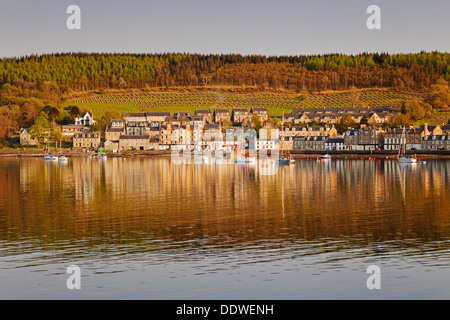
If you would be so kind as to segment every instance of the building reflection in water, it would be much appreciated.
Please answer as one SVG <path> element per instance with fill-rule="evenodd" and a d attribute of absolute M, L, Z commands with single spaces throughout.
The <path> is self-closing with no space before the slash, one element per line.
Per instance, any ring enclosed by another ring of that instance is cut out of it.
<path fill-rule="evenodd" d="M 257 166 L 173 164 L 169 158 L 111 158 L 106 161 L 82 158 L 70 160 L 69 164 L 47 163 L 40 159 L 0 160 L 0 215 L 4 239 L 25 236 L 53 239 L 74 239 L 88 236 L 94 239 L 104 239 L 110 233 L 121 239 L 133 239 L 140 237 L 159 239 L 189 239 L 224 236 L 231 237 L 237 242 L 260 238 L 289 240 L 337 237 L 360 237 L 366 241 L 412 237 L 421 239 L 444 238 L 449 237 L 450 215 L 450 201 L 448 196 L 450 180 L 450 161 L 432 160 L 423 165 L 399 165 L 396 161 L 378 160 L 334 160 L 328 161 L 298 160 L 295 165 L 280 166 L 276 175 L 261 175 Z"/>

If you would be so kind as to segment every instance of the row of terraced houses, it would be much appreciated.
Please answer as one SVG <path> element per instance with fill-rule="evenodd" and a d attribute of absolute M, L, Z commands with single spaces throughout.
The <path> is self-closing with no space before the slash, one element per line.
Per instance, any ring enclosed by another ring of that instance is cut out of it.
<path fill-rule="evenodd" d="M 130 150 L 155 150 L 179 148 L 194 148 L 194 144 L 200 140 L 198 147 L 211 149 L 222 148 L 230 150 L 240 147 L 236 141 L 231 141 L 223 125 L 225 121 L 235 122 L 238 128 L 250 128 L 255 115 L 258 116 L 263 126 L 269 129 L 267 108 L 253 108 L 250 113 L 247 109 L 217 109 L 213 112 L 209 110 L 196 110 L 194 115 L 188 112 L 175 112 L 173 116 L 167 112 L 124 113 L 121 119 L 113 120 L 111 126 L 107 128 L 103 140 L 100 132 L 90 132 L 87 127 L 95 122 L 92 114 L 82 114 L 82 123 L 60 127 L 66 140 L 73 139 L 73 148 L 86 149 L 103 147 L 107 150 L 115 152 Z M 334 126 L 343 116 L 351 116 L 358 124 L 364 116 L 369 123 L 382 124 L 392 116 L 392 110 L 384 109 L 373 110 L 361 109 L 309 109 L 305 110 L 296 109 L 291 113 L 284 116 L 279 126 L 271 129 L 278 130 L 279 141 L 258 139 L 256 149 L 266 149 L 281 148 L 288 150 L 398 150 L 402 142 L 403 127 L 385 130 L 375 125 L 361 125 L 359 129 L 350 129 L 339 136 Z M 438 126 L 425 126 L 411 127 L 405 129 L 406 148 L 412 150 L 450 150 L 450 125 Z M 27 129 L 22 129 L 21 134 L 21 142 L 28 143 L 30 138 Z M 322 126 L 307 126 L 312 121 L 327 123 Z"/>

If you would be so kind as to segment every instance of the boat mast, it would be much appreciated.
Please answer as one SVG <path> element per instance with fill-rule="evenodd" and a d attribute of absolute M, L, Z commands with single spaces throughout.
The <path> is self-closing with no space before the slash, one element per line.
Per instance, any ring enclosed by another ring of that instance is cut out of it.
<path fill-rule="evenodd" d="M 47 144 L 46 143 L 47 147 L 47 153 L 50 153 L 50 128 L 48 131 Z"/>
<path fill-rule="evenodd" d="M 284 147 L 283 149 L 284 143 L 283 144 L 284 139 L 284 134 L 283 136 L 284 132 L 283 134 L 284 130 L 284 112 L 283 110 L 282 119 L 282 124 L 281 139 L 281 155 L 283 155 L 283 153 Z"/>
<path fill-rule="evenodd" d="M 404 126 L 403 131 L 403 152 L 404 156 L 406 156 L 407 148 L 406 149 L 407 142 L 406 133 L 406 129 Z"/>
<path fill-rule="evenodd" d="M 403 144 L 404 130 L 405 130 L 403 126 L 403 128 L 402 133 L 399 146 L 398 153 L 398 158 L 400 158 L 400 155 L 403 148 Z"/>

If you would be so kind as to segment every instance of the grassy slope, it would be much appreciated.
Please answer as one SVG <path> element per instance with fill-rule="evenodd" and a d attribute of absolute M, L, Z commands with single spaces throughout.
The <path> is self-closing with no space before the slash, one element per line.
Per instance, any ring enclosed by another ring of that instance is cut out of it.
<path fill-rule="evenodd" d="M 196 93 L 183 93 L 162 92 L 158 93 L 147 93 L 94 95 L 88 98 L 65 102 L 62 106 L 76 105 L 82 110 L 91 110 L 96 117 L 102 117 L 109 108 L 115 109 L 121 112 L 167 111 L 172 114 L 176 111 L 187 111 L 194 113 L 196 108 L 200 109 L 229 108 L 243 107 L 249 109 L 253 107 L 266 107 L 271 116 L 280 117 L 284 113 L 292 112 L 292 108 L 346 108 L 351 106 L 349 92 L 343 92 L 320 95 L 307 94 L 300 97 L 295 94 L 252 93 L 244 94 L 200 92 Z M 358 107 L 365 106 L 369 107 L 394 106 L 399 102 L 409 98 L 420 97 L 420 95 L 381 91 L 369 91 L 359 93 Z"/>
<path fill-rule="evenodd" d="M 417 123 L 415 124 L 420 126 L 425 124 L 433 126 L 439 125 L 441 126 L 447 124 L 450 120 L 450 112 L 441 111 L 433 114 L 430 116 L 422 119 L 416 122 Z"/>
<path fill-rule="evenodd" d="M 72 106 L 78 106 L 81 110 L 92 111 L 92 112 L 95 116 L 95 117 L 99 118 L 103 117 L 107 110 L 110 109 L 115 109 L 123 113 L 124 112 L 140 112 L 140 109 L 135 107 L 123 104 L 113 104 L 91 103 L 77 103 L 69 101 L 70 102 L 64 102 L 61 107 Z"/>

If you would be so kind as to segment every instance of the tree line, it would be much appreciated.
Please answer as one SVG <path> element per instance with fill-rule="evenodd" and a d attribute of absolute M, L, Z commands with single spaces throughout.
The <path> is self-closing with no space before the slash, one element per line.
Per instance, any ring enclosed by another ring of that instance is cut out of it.
<path fill-rule="evenodd" d="M 228 54 L 216 55 L 184 54 L 171 53 L 163 54 L 121 54 L 75 53 L 35 55 L 13 58 L 4 58 L 0 60 L 0 84 L 22 85 L 30 90 L 46 82 L 54 83 L 60 92 L 110 89 L 168 87 L 181 86 L 245 86 L 260 89 L 290 90 L 316 92 L 328 90 L 347 90 L 352 87 L 361 88 L 390 88 L 402 90 L 423 90 L 428 88 L 440 78 L 450 80 L 450 53 L 423 52 L 412 54 L 365 53 L 357 55 L 346 55 L 338 54 L 303 56 L 272 56 Z"/>

